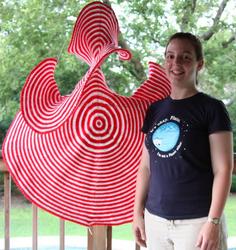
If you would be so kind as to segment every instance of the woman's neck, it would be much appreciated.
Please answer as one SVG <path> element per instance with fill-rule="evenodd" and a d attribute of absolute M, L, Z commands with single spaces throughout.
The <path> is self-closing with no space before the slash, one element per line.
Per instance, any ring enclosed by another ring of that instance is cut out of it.
<path fill-rule="evenodd" d="M 175 100 L 187 98 L 192 96 L 199 92 L 195 86 L 191 88 L 180 88 L 172 87 L 171 93 L 170 96 L 172 99 L 177 99 Z"/>

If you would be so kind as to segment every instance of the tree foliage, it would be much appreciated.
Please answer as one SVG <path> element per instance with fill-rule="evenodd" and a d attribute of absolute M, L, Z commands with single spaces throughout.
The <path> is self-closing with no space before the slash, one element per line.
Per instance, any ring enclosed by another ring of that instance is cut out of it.
<path fill-rule="evenodd" d="M 191 32 L 197 35 L 202 39 L 205 53 L 205 68 L 200 76 L 200 88 L 208 93 L 226 101 L 235 129 L 236 113 L 236 59 L 236 17 L 233 12 L 236 6 L 236 2 L 232 0 L 164 0 L 160 1 L 154 0 L 134 0 L 130 1 L 118 0 L 102 0 L 113 8 L 118 18 L 121 32 L 119 40 L 119 45 L 132 51 L 133 57 L 130 62 L 120 62 L 115 55 L 109 57 L 103 67 L 104 72 L 109 86 L 117 92 L 123 95 L 130 95 L 134 90 L 146 77 L 148 68 L 147 64 L 149 60 L 162 63 L 166 41 L 170 35 L 177 31 Z M 86 64 L 78 60 L 73 56 L 68 54 L 66 50 L 77 15 L 84 5 L 92 1 L 85 0 L 81 1 L 75 0 L 66 1 L 60 0 L 2 0 L 0 4 L 0 55 L 1 59 L 0 70 L 0 136 L 2 141 L 6 131 L 19 107 L 19 94 L 27 76 L 34 66 L 47 57 L 56 57 L 60 59 L 55 73 L 58 85 L 62 94 L 67 94 L 71 92 L 75 85 L 81 78 L 88 68 Z"/>

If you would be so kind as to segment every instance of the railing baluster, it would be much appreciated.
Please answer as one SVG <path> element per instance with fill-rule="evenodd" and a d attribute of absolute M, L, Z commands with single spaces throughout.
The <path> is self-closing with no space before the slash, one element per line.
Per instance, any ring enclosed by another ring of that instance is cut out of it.
<path fill-rule="evenodd" d="M 32 248 L 33 250 L 37 250 L 38 248 L 38 209 L 36 205 L 32 204 L 32 219 L 33 217 L 32 222 Z"/>
<path fill-rule="evenodd" d="M 112 226 L 108 226 L 107 229 L 107 250 L 112 250 Z"/>
<path fill-rule="evenodd" d="M 8 172 L 4 172 L 4 204 L 5 228 L 5 250 L 10 250 L 10 216 L 11 198 L 11 178 Z"/>
<path fill-rule="evenodd" d="M 61 219 L 60 220 L 60 250 L 64 250 L 65 248 L 65 221 Z"/>

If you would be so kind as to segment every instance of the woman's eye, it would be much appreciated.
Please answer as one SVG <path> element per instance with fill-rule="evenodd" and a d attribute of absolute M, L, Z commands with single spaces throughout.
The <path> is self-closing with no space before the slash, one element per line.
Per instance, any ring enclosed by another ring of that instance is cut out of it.
<path fill-rule="evenodd" d="M 191 57 L 187 55 L 185 55 L 184 58 L 186 60 L 191 60 Z"/>
<path fill-rule="evenodd" d="M 174 55 L 169 54 L 169 56 L 168 54 L 166 58 L 169 59 L 173 59 L 174 57 Z"/>

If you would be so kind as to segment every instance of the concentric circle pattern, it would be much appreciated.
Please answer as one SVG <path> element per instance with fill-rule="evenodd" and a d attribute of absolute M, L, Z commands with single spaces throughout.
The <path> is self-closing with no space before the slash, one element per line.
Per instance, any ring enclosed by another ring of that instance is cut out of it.
<path fill-rule="evenodd" d="M 135 188 L 136 175 L 141 155 L 143 140 L 141 129 L 146 109 L 151 101 L 163 98 L 169 94 L 170 86 L 162 68 L 153 62 L 149 64 L 149 77 L 131 97 L 120 96 L 108 88 L 103 74 L 99 67 L 102 62 L 110 53 L 119 51 L 116 47 L 117 41 L 118 24 L 113 11 L 105 5 L 99 2 L 95 2 L 85 7 L 78 19 L 73 34 L 70 46 L 72 50 L 90 64 L 90 68 L 87 73 L 69 96 L 61 96 L 54 78 L 54 71 L 57 61 L 53 58 L 45 59 L 34 68 L 27 79 L 21 94 L 21 109 L 12 123 L 4 142 L 3 149 L 3 157 L 16 184 L 28 199 L 36 205 L 61 218 L 87 226 L 96 225 L 115 225 L 131 222 Z M 97 29 L 97 19 L 103 23 L 102 36 Z M 124 59 L 128 59 L 130 54 L 120 50 L 120 55 Z M 89 19 L 90 25 L 86 26 Z"/>
<path fill-rule="evenodd" d="M 87 5 L 81 12 L 75 24 L 71 41 L 68 48 L 68 52 L 76 55 L 81 58 L 90 65 L 101 63 L 105 57 L 114 52 L 118 52 L 120 60 L 129 60 L 131 57 L 131 53 L 127 50 L 118 48 L 118 40 L 119 28 L 117 19 L 113 10 L 107 5 L 100 2 L 94 2 Z"/>
<path fill-rule="evenodd" d="M 39 63 L 36 68 L 32 71 L 28 77 L 21 93 L 21 99 L 20 104 L 22 113 L 27 123 L 31 128 L 40 133 L 45 133 L 54 130 L 63 124 L 74 111 L 79 104 L 80 96 L 83 89 L 84 84 L 91 73 L 92 72 L 88 72 L 75 88 L 75 89 L 69 97 L 65 97 L 61 96 L 59 92 L 58 87 L 54 79 L 54 72 L 57 62 L 56 58 L 48 58 Z"/>

